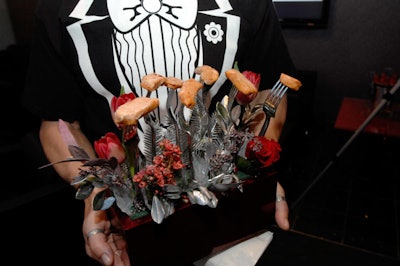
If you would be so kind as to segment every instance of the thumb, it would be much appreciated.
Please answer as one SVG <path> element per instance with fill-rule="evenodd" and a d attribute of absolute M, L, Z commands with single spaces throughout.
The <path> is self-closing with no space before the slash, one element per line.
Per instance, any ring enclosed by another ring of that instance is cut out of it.
<path fill-rule="evenodd" d="M 108 243 L 107 242 L 106 235 L 103 233 L 99 234 L 97 234 L 90 236 L 87 240 L 87 247 L 88 255 L 89 255 L 95 259 L 103 265 L 109 266 L 113 265 L 113 255 L 112 250 Z"/>
<path fill-rule="evenodd" d="M 101 260 L 104 265 L 109 266 L 107 265 L 112 265 L 113 260 L 111 258 L 109 253 L 108 252 L 104 252 L 101 256 Z"/>
<path fill-rule="evenodd" d="M 277 224 L 281 229 L 286 231 L 290 229 L 289 218 L 288 220 L 289 214 L 289 209 L 286 200 L 278 200 L 280 201 L 276 201 L 275 218 Z"/>

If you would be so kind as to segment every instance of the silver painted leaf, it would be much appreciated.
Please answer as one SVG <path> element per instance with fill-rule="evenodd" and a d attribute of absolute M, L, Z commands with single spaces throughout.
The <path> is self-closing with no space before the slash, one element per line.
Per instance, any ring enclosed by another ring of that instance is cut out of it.
<path fill-rule="evenodd" d="M 223 119 L 226 126 L 227 124 L 227 126 L 231 124 L 231 118 L 229 112 L 226 108 L 222 103 L 218 102 L 216 106 L 216 111 Z"/>
<path fill-rule="evenodd" d="M 194 190 L 189 197 L 190 200 L 192 204 L 197 204 L 203 206 L 207 205 L 208 201 L 207 197 L 204 194 L 197 190 Z"/>
<path fill-rule="evenodd" d="M 164 200 L 163 205 L 164 206 L 165 218 L 166 218 L 171 215 L 175 212 L 175 208 L 173 202 L 168 201 Z"/>
<path fill-rule="evenodd" d="M 132 186 L 120 185 L 115 185 L 111 188 L 113 193 L 116 198 L 116 203 L 120 210 L 130 216 L 132 215 L 133 204 L 134 200 L 134 196 L 132 192 L 133 191 Z"/>
<path fill-rule="evenodd" d="M 101 190 L 103 191 L 98 192 L 95 196 L 92 203 L 94 211 L 95 210 L 101 210 L 103 208 L 104 202 L 106 198 L 106 190 Z"/>
<path fill-rule="evenodd" d="M 218 114 L 215 115 L 215 118 L 218 124 L 222 131 L 223 131 L 224 135 L 227 135 L 228 133 L 228 129 L 227 125 L 224 120 L 222 115 L 218 113 Z"/>
<path fill-rule="evenodd" d="M 196 154 L 193 157 L 193 169 L 194 177 L 199 185 L 202 186 L 207 186 L 209 173 L 210 169 L 209 165 L 209 161 L 207 161 Z"/>
<path fill-rule="evenodd" d="M 90 176 L 84 176 L 78 175 L 80 176 L 77 176 L 73 178 L 71 183 L 69 184 L 73 186 L 75 185 L 79 185 L 85 183 L 87 179 Z"/>
<path fill-rule="evenodd" d="M 235 188 L 239 187 L 240 183 L 235 183 L 227 184 L 215 183 L 217 184 L 212 184 L 210 187 L 210 189 L 220 192 L 224 192 Z"/>
<path fill-rule="evenodd" d="M 75 199 L 82 200 L 88 198 L 92 192 L 94 188 L 94 187 L 90 182 L 81 185 L 76 192 L 75 197 Z"/>
<path fill-rule="evenodd" d="M 232 85 L 232 86 L 227 97 L 228 97 L 227 109 L 229 110 L 231 109 L 237 94 L 238 90 L 236 86 Z"/>
<path fill-rule="evenodd" d="M 152 200 L 151 215 L 152 218 L 156 223 L 161 224 L 165 217 L 165 211 L 163 205 L 163 204 L 160 200 L 156 195 L 154 195 Z"/>
<path fill-rule="evenodd" d="M 217 207 L 218 199 L 213 192 L 212 192 L 205 187 L 200 187 L 199 189 L 202 194 L 207 198 L 207 205 L 212 208 L 216 208 Z"/>
<path fill-rule="evenodd" d="M 240 105 L 236 105 L 236 106 L 232 108 L 230 115 L 231 115 L 231 118 L 235 125 L 238 126 L 240 122 L 241 113 L 242 113 Z"/>
<path fill-rule="evenodd" d="M 89 156 L 84 149 L 77 146 L 71 145 L 70 146 L 69 144 L 68 149 L 73 157 L 76 158 L 80 158 L 88 160 L 91 158 Z"/>
<path fill-rule="evenodd" d="M 106 210 L 110 208 L 114 203 L 117 200 L 113 197 L 109 197 L 104 200 L 102 208 L 99 210 Z"/>

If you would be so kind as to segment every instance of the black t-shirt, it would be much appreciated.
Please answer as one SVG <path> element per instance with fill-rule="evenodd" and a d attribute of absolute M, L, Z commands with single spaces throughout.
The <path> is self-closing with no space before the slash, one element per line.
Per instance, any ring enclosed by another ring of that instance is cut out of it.
<path fill-rule="evenodd" d="M 146 1 L 124 1 L 137 3 L 126 3 L 111 5 L 112 1 L 100 0 L 92 1 L 91 5 L 87 5 L 88 1 L 72 0 L 39 0 L 35 15 L 35 31 L 26 86 L 23 98 L 24 106 L 43 119 L 52 120 L 80 121 L 84 131 L 92 141 L 108 132 L 117 130 L 111 118 L 109 103 L 112 96 L 118 96 L 122 86 L 126 92 L 133 91 L 138 97 L 145 93 L 140 86 L 140 80 L 142 76 L 153 72 L 166 76 L 174 76 L 184 80 L 194 77 L 193 70 L 197 65 L 209 65 L 218 70 L 221 78 L 209 89 L 214 103 L 225 95 L 231 86 L 223 73 L 237 61 L 241 71 L 248 70 L 261 74 L 261 89 L 271 88 L 282 72 L 295 76 L 295 70 L 287 49 L 271 0 L 189 1 L 175 1 L 177 4 L 163 4 L 160 0 L 160 6 L 145 6 Z M 153 93 L 152 97 L 159 96 L 163 103 L 162 96 Z"/>

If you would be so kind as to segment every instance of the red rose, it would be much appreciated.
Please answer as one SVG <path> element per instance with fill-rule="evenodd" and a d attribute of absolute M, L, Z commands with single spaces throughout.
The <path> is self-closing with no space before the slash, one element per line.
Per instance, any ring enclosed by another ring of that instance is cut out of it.
<path fill-rule="evenodd" d="M 257 73 L 251 72 L 253 71 L 249 71 L 245 70 L 247 71 L 243 71 L 242 74 L 255 85 L 256 88 L 259 89 L 259 87 L 261 79 L 261 75 Z"/>
<path fill-rule="evenodd" d="M 112 159 L 110 158 L 114 157 L 117 159 L 118 163 L 122 163 L 125 159 L 126 157 L 124 149 L 118 137 L 115 133 L 110 132 L 98 140 L 94 142 L 94 148 L 99 158 Z"/>
<path fill-rule="evenodd" d="M 237 102 L 241 105 L 245 105 L 248 104 L 256 97 L 257 93 L 254 93 L 247 95 L 239 91 L 238 90 L 236 97 Z M 251 71 L 243 71 L 242 74 L 255 85 L 255 86 L 258 90 L 259 88 L 261 77 L 261 75 L 253 72 Z"/>
<path fill-rule="evenodd" d="M 113 97 L 111 101 L 111 109 L 113 113 L 117 110 L 117 108 L 125 103 L 134 99 L 135 97 L 136 96 L 132 93 L 125 93 L 127 94 L 123 94 L 118 97 Z"/>
<path fill-rule="evenodd" d="M 134 99 L 135 97 L 136 96 L 132 93 L 125 93 L 127 94 L 123 94 L 118 97 L 114 97 L 112 98 L 110 107 L 112 112 L 112 116 L 114 117 L 114 113 L 115 113 L 118 107 Z M 136 126 L 126 126 L 124 130 L 124 135 L 123 137 L 125 141 L 130 139 L 134 137 L 137 133 L 137 129 Z"/>
<path fill-rule="evenodd" d="M 266 138 L 261 136 L 256 136 L 249 141 L 246 147 L 245 155 L 247 159 L 252 160 L 256 160 L 260 163 L 262 168 L 267 167 L 271 165 L 275 162 L 279 160 L 280 156 L 281 147 L 279 143 L 271 139 Z"/>

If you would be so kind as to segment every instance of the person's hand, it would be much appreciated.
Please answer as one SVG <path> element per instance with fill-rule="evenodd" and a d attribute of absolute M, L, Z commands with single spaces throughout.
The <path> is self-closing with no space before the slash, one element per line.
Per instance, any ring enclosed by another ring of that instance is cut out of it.
<path fill-rule="evenodd" d="M 275 211 L 275 219 L 278 226 L 283 230 L 288 230 L 290 229 L 289 218 L 288 220 L 289 214 L 289 210 L 287 202 L 285 198 L 285 192 L 281 185 L 280 185 L 278 181 L 277 185 L 276 194 L 277 200 L 276 198 Z"/>
<path fill-rule="evenodd" d="M 82 229 L 84 233 L 86 253 L 91 257 L 103 265 L 111 266 L 130 266 L 130 260 L 126 248 L 127 244 L 117 216 L 105 211 L 94 211 L 90 205 L 85 211 L 85 215 Z"/>

